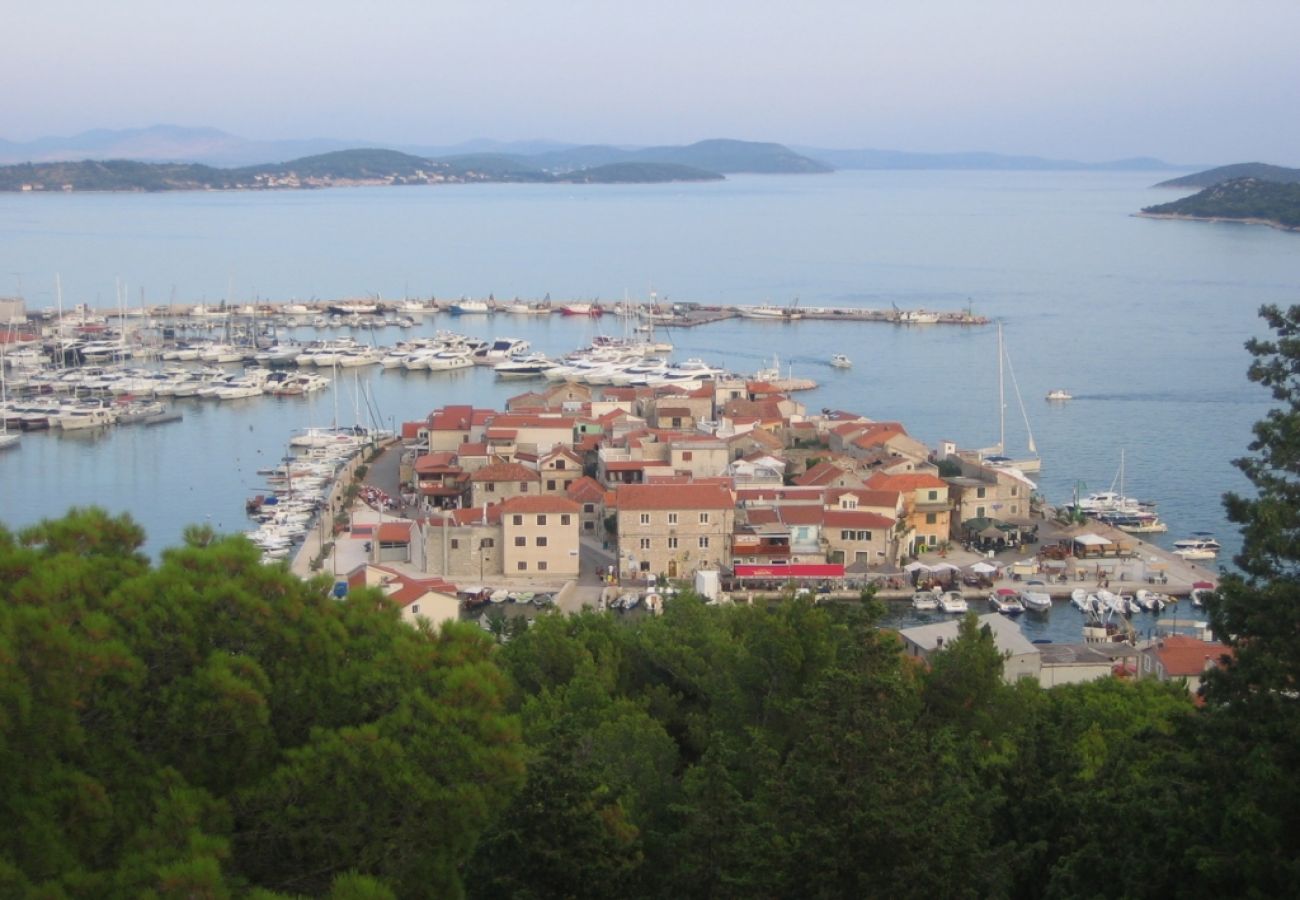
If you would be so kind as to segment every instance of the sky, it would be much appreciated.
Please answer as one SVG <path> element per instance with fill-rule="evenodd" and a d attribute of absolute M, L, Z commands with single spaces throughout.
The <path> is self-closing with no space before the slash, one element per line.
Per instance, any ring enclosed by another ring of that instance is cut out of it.
<path fill-rule="evenodd" d="M 1298 0 L 1018 0 L 804 0 L 657 0 L 633 4 L 606 0 L 222 0 L 41 0 L 5 10 L 5 51 L 0 58 L 0 137 L 13 140 L 160 124 L 214 127 L 252 139 L 331 138 L 390 144 L 450 144 L 474 138 L 628 144 L 685 143 L 714 136 L 834 148 L 864 147 L 922 152 L 988 151 L 1094 161 L 1146 156 L 1195 165 L 1257 160 L 1300 166 L 1300 53 Z"/>

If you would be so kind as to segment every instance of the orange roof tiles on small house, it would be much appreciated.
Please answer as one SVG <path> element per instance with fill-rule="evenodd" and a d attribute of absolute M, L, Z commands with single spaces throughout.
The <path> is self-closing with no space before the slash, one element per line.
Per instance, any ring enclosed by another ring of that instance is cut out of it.
<path fill-rule="evenodd" d="M 578 502 L 599 502 L 605 494 L 605 490 L 599 482 L 589 476 L 584 475 L 573 482 L 566 491 L 566 496 Z"/>
<path fill-rule="evenodd" d="M 1199 676 L 1208 668 L 1218 665 L 1224 656 L 1231 656 L 1232 652 L 1231 648 L 1216 642 L 1209 642 L 1187 635 L 1171 634 L 1159 640 L 1154 651 L 1162 666 L 1167 677 L 1182 677 Z"/>
<path fill-rule="evenodd" d="M 828 484 L 846 475 L 846 470 L 840 468 L 829 462 L 822 461 L 795 478 L 794 483 L 800 486 L 820 486 Z"/>
<path fill-rule="evenodd" d="M 410 543 L 412 527 L 412 522 L 383 522 L 378 525 L 375 539 L 384 543 Z"/>
<path fill-rule="evenodd" d="M 489 482 L 509 482 L 514 481 L 521 482 L 538 481 L 540 477 L 536 471 L 517 463 L 495 463 L 481 468 L 470 476 L 471 481 L 478 483 Z"/>

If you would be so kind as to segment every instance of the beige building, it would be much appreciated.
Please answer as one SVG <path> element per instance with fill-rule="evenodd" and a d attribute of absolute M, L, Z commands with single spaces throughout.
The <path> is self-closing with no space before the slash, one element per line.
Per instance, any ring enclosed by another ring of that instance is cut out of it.
<path fill-rule="evenodd" d="M 576 502 L 560 496 L 519 496 L 502 503 L 500 516 L 503 541 L 503 573 L 508 576 L 576 577 L 579 573 L 579 543 L 581 506 Z"/>
<path fill-rule="evenodd" d="M 519 463 L 507 462 L 487 465 L 474 472 L 470 477 L 471 496 L 470 505 L 474 507 L 496 504 L 512 497 L 540 493 L 540 480 L 538 472 Z"/>
<path fill-rule="evenodd" d="M 735 500 L 731 489 L 719 483 L 621 485 L 617 490 L 617 524 L 620 571 L 625 577 L 643 577 L 647 574 L 680 578 L 688 576 L 697 569 L 717 568 L 731 563 L 731 542 L 735 516 Z"/>

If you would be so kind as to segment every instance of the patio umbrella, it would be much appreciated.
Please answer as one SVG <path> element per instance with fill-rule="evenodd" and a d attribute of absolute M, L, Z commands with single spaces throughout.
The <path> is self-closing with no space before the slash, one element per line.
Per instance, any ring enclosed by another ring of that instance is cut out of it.
<path fill-rule="evenodd" d="M 920 571 L 932 571 L 931 567 L 918 561 L 916 561 L 906 565 L 903 570 L 909 573 Z"/>
<path fill-rule="evenodd" d="M 970 570 L 977 574 L 990 574 L 999 571 L 999 567 L 984 561 L 980 561 L 971 566 Z"/>
<path fill-rule="evenodd" d="M 954 564 L 947 562 L 941 562 L 931 566 L 931 571 L 937 572 L 944 571 L 955 571 L 960 569 L 960 567 Z"/>

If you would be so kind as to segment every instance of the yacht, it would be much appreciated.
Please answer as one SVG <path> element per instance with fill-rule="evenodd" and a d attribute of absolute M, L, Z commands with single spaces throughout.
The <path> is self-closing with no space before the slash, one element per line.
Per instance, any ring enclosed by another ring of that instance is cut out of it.
<path fill-rule="evenodd" d="M 1213 537 L 1203 539 L 1195 538 L 1180 540 L 1175 542 L 1174 554 L 1187 561 L 1208 560 L 1216 558 L 1221 546 Z"/>
<path fill-rule="evenodd" d="M 947 591 L 940 596 L 938 603 L 941 610 L 946 613 L 963 614 L 968 611 L 968 603 L 960 591 Z"/>
<path fill-rule="evenodd" d="M 1007 616 L 1016 616 L 1021 614 L 1026 610 L 1015 591 L 1009 588 L 1001 588 L 989 594 L 988 601 L 990 606 L 994 611 Z"/>
<path fill-rule="evenodd" d="M 441 351 L 428 358 L 426 368 L 431 371 L 446 371 L 472 367 L 471 351 L 461 348 L 454 348 Z"/>
<path fill-rule="evenodd" d="M 474 351 L 472 355 L 472 361 L 479 365 L 490 365 L 494 366 L 513 357 L 527 353 L 532 348 L 529 341 L 517 338 L 497 338 L 489 344 Z"/>
<path fill-rule="evenodd" d="M 835 368 L 847 369 L 852 367 L 852 361 L 845 354 L 834 354 L 831 358 L 830 365 Z"/>
<path fill-rule="evenodd" d="M 1047 401 L 1065 401 L 1072 400 L 1073 396 L 1067 391 L 1063 389 L 1055 389 L 1047 393 L 1046 398 Z"/>
<path fill-rule="evenodd" d="M 1037 580 L 1031 580 L 1026 583 L 1019 596 L 1020 601 L 1026 610 L 1037 612 L 1043 612 L 1050 611 L 1052 604 L 1052 598 L 1044 582 Z"/>
<path fill-rule="evenodd" d="M 914 593 L 911 603 L 913 609 L 919 611 L 933 611 L 938 609 L 939 605 L 938 599 L 933 592 L 927 591 Z"/>
<path fill-rule="evenodd" d="M 516 357 L 494 365 L 494 371 L 499 378 L 522 378 L 541 377 L 544 371 L 555 364 L 540 353 Z"/>
<path fill-rule="evenodd" d="M 1222 548 L 1211 532 L 1193 532 L 1192 537 L 1174 541 L 1173 545 L 1175 549 L 1212 547 L 1216 551 Z"/>

